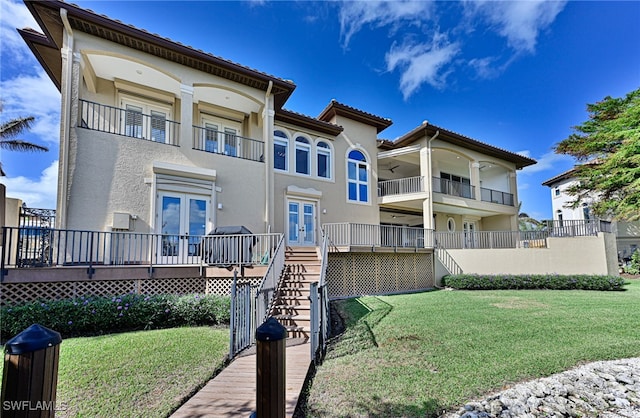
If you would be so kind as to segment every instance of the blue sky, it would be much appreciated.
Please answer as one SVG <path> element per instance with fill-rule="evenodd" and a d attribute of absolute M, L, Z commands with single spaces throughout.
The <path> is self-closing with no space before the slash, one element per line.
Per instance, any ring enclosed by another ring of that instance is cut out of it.
<path fill-rule="evenodd" d="M 587 119 L 586 105 L 608 96 L 620 97 L 640 86 L 640 2 L 583 1 L 555 2 L 536 1 L 344 2 L 276 1 L 223 2 L 75 1 L 79 6 L 281 78 L 293 80 L 298 85 L 285 108 L 316 117 L 332 99 L 393 120 L 394 124 L 379 135 L 383 139 L 394 139 L 419 125 L 424 120 L 487 143 L 538 159 L 538 164 L 518 172 L 519 196 L 525 212 L 539 219 L 551 218 L 550 191 L 540 183 L 572 167 L 572 159 L 552 153 L 553 146 L 572 132 L 571 128 Z M 0 178 L 7 187 L 7 195 L 25 200 L 30 207 L 55 207 L 59 128 L 60 95 L 14 29 L 18 27 L 38 27 L 20 1 L 0 0 L 2 122 L 19 115 L 35 115 L 38 123 L 22 138 L 50 146 L 49 153 L 20 153 L 3 150 L 0 157 L 8 177 Z"/>

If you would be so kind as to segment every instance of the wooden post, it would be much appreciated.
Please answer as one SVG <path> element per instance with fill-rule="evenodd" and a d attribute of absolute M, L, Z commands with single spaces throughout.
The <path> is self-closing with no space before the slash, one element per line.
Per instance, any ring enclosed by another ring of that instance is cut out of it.
<path fill-rule="evenodd" d="M 6 343 L 1 395 L 2 416 L 6 418 L 21 417 L 54 417 L 56 408 L 56 396 L 59 355 L 59 347 L 62 340 L 59 333 L 38 325 L 34 324 L 17 335 Z"/>
<path fill-rule="evenodd" d="M 257 418 L 285 418 L 285 391 L 286 384 L 285 380 L 286 364 L 286 344 L 287 330 L 275 318 L 271 317 L 256 330 L 257 362 L 257 391 L 256 406 Z"/>

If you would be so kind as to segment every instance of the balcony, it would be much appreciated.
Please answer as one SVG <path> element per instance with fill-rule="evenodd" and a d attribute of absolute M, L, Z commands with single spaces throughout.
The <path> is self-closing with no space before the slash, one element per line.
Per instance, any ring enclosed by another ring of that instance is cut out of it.
<path fill-rule="evenodd" d="M 433 192 L 459 197 L 470 199 L 475 199 L 476 194 L 475 190 L 475 186 L 466 183 L 454 181 L 437 177 L 433 177 Z"/>
<path fill-rule="evenodd" d="M 330 240 L 333 248 L 347 248 L 348 251 L 358 247 L 374 251 L 378 249 L 408 250 L 415 251 L 433 248 L 433 231 L 429 229 L 409 227 L 385 225 L 364 224 L 350 223 L 332 223 L 323 225 L 323 230 Z"/>
<path fill-rule="evenodd" d="M 240 136 L 230 132 L 224 132 L 209 128 L 193 126 L 193 149 L 243 159 L 260 162 L 264 162 L 264 142 L 253 139 Z"/>
<path fill-rule="evenodd" d="M 193 267 L 216 266 L 222 267 L 267 265 L 282 235 L 277 233 L 265 234 L 219 235 L 173 235 L 127 232 L 110 232 L 54 229 L 38 226 L 4 227 L 3 232 L 1 267 L 3 274 L 7 268 L 17 269 L 42 267 L 83 266 L 91 268 L 95 266 L 116 266 L 154 267 L 189 266 Z"/>
<path fill-rule="evenodd" d="M 511 206 L 514 206 L 514 194 L 499 191 L 485 188 L 481 188 L 481 200 L 487 202 Z"/>
<path fill-rule="evenodd" d="M 165 114 L 158 112 L 153 112 L 146 114 L 128 109 L 123 109 L 84 100 L 79 100 L 79 115 L 78 126 L 85 129 L 114 134 L 176 146 L 179 144 L 179 135 L 180 123 L 166 119 Z"/>
<path fill-rule="evenodd" d="M 425 192 L 424 180 L 424 176 L 416 176 L 407 178 L 397 179 L 378 182 L 378 197 L 407 194 Z"/>

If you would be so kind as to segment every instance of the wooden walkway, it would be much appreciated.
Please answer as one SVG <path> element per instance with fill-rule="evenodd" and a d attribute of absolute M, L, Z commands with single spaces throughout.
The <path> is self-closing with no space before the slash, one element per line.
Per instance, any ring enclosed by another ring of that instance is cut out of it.
<path fill-rule="evenodd" d="M 256 354 L 248 354 L 237 358 L 174 413 L 171 418 L 237 417 L 248 417 L 255 411 L 256 399 Z M 292 417 L 310 364 L 310 343 L 301 343 L 296 345 L 287 345 L 286 352 L 286 417 Z"/>

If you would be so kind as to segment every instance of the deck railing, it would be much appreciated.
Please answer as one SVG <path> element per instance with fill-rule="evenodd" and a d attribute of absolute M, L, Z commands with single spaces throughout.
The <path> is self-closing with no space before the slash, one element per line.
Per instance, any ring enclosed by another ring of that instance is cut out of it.
<path fill-rule="evenodd" d="M 424 176 L 413 177 L 382 181 L 378 182 L 378 196 L 381 197 L 391 195 L 396 195 L 425 192 Z"/>
<path fill-rule="evenodd" d="M 283 234 L 215 235 L 175 235 L 126 232 L 110 232 L 70 230 L 36 227 L 3 227 L 2 264 L 3 268 L 26 268 L 83 265 L 89 266 L 98 265 L 137 265 L 150 266 L 173 265 L 209 265 L 226 266 L 267 265 L 273 257 L 273 253 Z"/>
<path fill-rule="evenodd" d="M 483 201 L 506 205 L 510 206 L 514 206 L 514 195 L 510 193 L 485 188 L 481 188 L 481 200 Z"/>
<path fill-rule="evenodd" d="M 179 142 L 179 131 L 180 123 L 166 119 L 165 113 L 153 112 L 146 114 L 136 111 L 115 107 L 80 99 L 79 104 L 79 115 L 78 126 L 86 129 L 109 133 L 177 146 Z"/>
<path fill-rule="evenodd" d="M 433 192 L 440 193 L 460 197 L 471 199 L 475 199 L 476 192 L 475 191 L 475 186 L 462 182 L 454 181 L 437 177 L 433 177 Z"/>
<path fill-rule="evenodd" d="M 283 273 L 285 261 L 285 251 L 286 247 L 284 237 L 280 233 L 280 237 L 275 246 L 272 258 L 268 266 L 267 271 L 261 283 L 258 288 L 256 295 L 256 316 L 257 320 L 256 327 L 261 325 L 267 319 L 273 303 L 273 299 L 278 286 L 279 281 Z"/>
<path fill-rule="evenodd" d="M 253 161 L 264 162 L 264 142 L 249 138 L 242 137 L 231 132 L 226 132 L 204 127 L 193 126 L 193 149 L 232 157 L 245 159 Z"/>
<path fill-rule="evenodd" d="M 381 247 L 396 248 L 433 248 L 433 231 L 428 229 L 399 226 L 366 224 L 352 223 L 330 223 L 323 225 L 323 229 L 334 245 L 339 247 L 344 246 Z"/>

